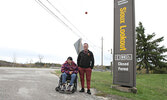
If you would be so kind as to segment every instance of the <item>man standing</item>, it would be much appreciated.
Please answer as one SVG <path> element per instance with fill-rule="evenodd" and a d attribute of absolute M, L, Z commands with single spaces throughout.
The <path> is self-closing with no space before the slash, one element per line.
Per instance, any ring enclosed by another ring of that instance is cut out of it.
<path fill-rule="evenodd" d="M 84 43 L 84 50 L 82 50 L 79 54 L 77 59 L 77 63 L 79 68 L 80 79 L 82 88 L 79 92 L 85 92 L 84 85 L 84 76 L 86 72 L 87 89 L 87 93 L 90 94 L 91 94 L 90 89 L 91 74 L 92 70 L 94 66 L 94 57 L 92 52 L 88 50 L 88 44 L 86 43 Z"/>

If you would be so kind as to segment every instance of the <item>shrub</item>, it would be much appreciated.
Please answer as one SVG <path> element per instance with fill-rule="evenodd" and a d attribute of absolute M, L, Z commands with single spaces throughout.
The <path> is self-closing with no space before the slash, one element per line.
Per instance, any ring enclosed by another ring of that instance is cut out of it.
<path fill-rule="evenodd" d="M 153 70 L 153 73 L 156 74 L 167 74 L 167 68 L 155 68 L 157 69 Z"/>

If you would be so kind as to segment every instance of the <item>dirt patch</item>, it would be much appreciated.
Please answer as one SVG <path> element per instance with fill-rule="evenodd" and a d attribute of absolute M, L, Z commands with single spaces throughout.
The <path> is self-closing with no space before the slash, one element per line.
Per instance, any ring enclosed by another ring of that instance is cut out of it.
<path fill-rule="evenodd" d="M 116 95 L 110 95 L 106 93 L 100 92 L 102 91 L 98 91 L 95 89 L 91 89 L 94 91 L 94 95 L 99 97 L 103 97 L 103 99 L 108 100 L 133 100 L 125 97 L 123 97 Z"/>

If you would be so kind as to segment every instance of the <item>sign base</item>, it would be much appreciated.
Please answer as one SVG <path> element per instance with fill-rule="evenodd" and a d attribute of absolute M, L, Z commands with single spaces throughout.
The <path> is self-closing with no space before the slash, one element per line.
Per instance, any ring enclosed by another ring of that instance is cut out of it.
<path fill-rule="evenodd" d="M 135 87 L 130 87 L 117 85 L 112 85 L 111 88 L 124 92 L 127 92 L 136 94 L 137 92 L 137 88 Z"/>

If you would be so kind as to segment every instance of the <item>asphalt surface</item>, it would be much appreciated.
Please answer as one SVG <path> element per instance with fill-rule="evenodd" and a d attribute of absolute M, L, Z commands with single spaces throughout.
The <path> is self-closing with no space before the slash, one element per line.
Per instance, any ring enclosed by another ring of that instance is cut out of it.
<path fill-rule="evenodd" d="M 53 74 L 51 74 L 51 71 L 53 71 L 56 69 L 51 69 L 33 68 L 14 68 L 0 67 L 0 100 L 102 100 L 102 98 L 97 97 L 93 95 L 89 95 L 85 93 L 79 93 L 78 91 L 73 94 L 62 94 L 58 92 L 55 91 L 55 87 L 56 87 L 58 83 L 59 77 Z"/>

